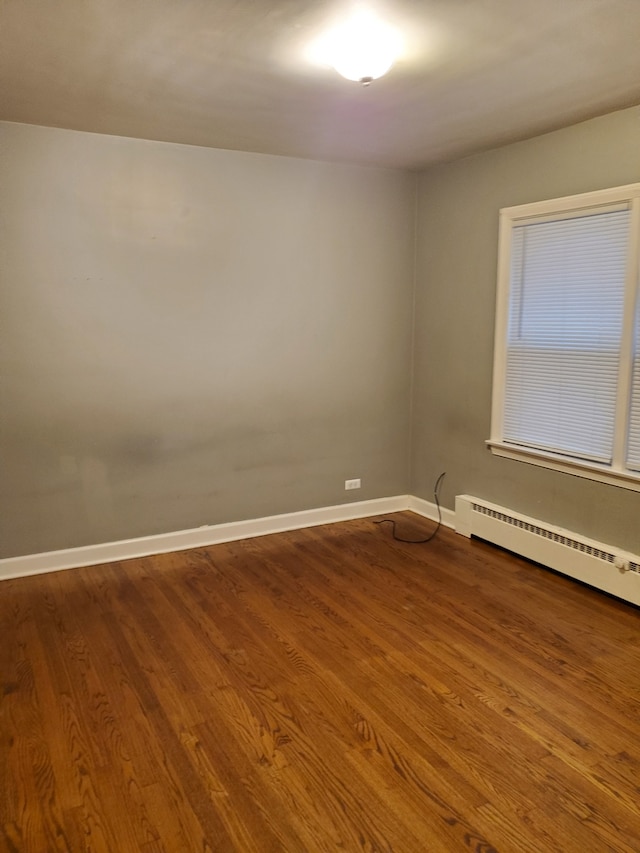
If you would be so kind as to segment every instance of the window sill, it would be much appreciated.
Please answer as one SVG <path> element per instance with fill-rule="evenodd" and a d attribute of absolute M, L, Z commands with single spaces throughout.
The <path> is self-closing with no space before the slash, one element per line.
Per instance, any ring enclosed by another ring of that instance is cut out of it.
<path fill-rule="evenodd" d="M 529 449 L 489 439 L 486 443 L 494 455 L 530 464 L 619 487 L 640 492 L 640 474 L 613 470 L 609 467 L 579 460 L 574 460 L 537 450 Z"/>

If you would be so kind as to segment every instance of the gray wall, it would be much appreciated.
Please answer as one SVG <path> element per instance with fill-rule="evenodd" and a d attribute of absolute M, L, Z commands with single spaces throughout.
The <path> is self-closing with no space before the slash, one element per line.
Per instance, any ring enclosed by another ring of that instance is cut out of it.
<path fill-rule="evenodd" d="M 448 471 L 442 493 L 445 505 L 452 507 L 455 494 L 469 493 L 632 551 L 640 551 L 640 493 L 493 456 L 483 443 L 489 437 L 497 254 L 498 211 L 502 207 L 640 181 L 640 109 L 632 108 L 537 138 L 432 169 L 420 176 L 418 195 L 417 262 L 413 423 L 412 493 L 431 500 L 435 477 L 442 471 Z"/>
<path fill-rule="evenodd" d="M 414 178 L 404 173 L 158 143 L 5 123 L 0 125 L 1 263 L 0 344 L 3 367 L 0 406 L 0 555 L 5 557 L 145 535 L 407 492 L 414 209 Z M 344 494 L 344 478 L 362 477 L 363 490 Z"/>
<path fill-rule="evenodd" d="M 391 171 L 214 150 L 0 123 L 0 353 L 3 365 L 0 405 L 0 555 L 7 557 L 408 492 L 431 500 L 435 478 L 446 469 L 442 501 L 452 509 L 455 494 L 471 493 L 633 551 L 640 551 L 640 494 L 492 456 L 483 443 L 489 435 L 498 211 L 502 207 L 640 180 L 640 109 L 634 108 L 434 169 L 418 177 L 417 247 L 414 243 L 414 176 Z M 414 247 L 417 251 L 413 378 L 410 369 Z M 364 489 L 344 494 L 343 479 L 360 476 Z"/>

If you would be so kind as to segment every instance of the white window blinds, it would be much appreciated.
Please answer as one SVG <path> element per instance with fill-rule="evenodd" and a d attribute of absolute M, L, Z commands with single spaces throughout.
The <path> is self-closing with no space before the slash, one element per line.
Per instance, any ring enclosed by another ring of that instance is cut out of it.
<path fill-rule="evenodd" d="M 640 294 L 636 300 L 636 309 L 634 339 L 634 345 L 630 417 L 627 447 L 627 465 L 629 469 L 640 472 Z"/>
<path fill-rule="evenodd" d="M 503 433 L 504 441 L 600 463 L 611 463 L 614 442 L 617 387 L 624 313 L 630 210 L 618 207 L 513 225 L 511 252 L 511 274 L 506 356 Z M 629 461 L 640 469 L 640 360 L 636 345 L 633 408 L 628 446 Z"/>

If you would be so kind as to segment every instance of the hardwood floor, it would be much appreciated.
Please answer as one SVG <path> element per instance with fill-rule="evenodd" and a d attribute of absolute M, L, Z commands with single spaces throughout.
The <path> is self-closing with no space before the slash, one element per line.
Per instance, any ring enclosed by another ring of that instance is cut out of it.
<path fill-rule="evenodd" d="M 356 851 L 410 853 L 566 851 L 632 853 L 640 850 L 640 611 L 480 543 L 444 530 L 427 546 L 392 542 L 389 529 L 365 519 L 163 556 L 1 583 L 0 850 L 27 852 L 164 853 L 200 851 Z M 400 534 L 419 536 L 432 526 L 409 513 L 399 513 Z"/>

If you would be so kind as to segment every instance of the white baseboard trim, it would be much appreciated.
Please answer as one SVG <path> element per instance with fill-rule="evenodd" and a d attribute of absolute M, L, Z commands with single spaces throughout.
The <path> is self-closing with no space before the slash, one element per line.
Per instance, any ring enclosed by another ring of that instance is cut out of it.
<path fill-rule="evenodd" d="M 438 509 L 436 504 L 409 494 L 408 499 L 408 509 L 426 518 L 437 521 L 438 519 Z M 445 508 L 441 508 L 442 525 L 450 528 L 455 529 L 455 511 Z"/>
<path fill-rule="evenodd" d="M 415 512 L 430 518 L 438 516 L 429 514 L 431 503 L 407 495 L 400 495 L 260 518 L 251 520 L 219 524 L 151 536 L 10 558 L 0 559 L 0 580 L 26 576 L 136 558 L 206 546 L 308 527 L 411 509 Z"/>

